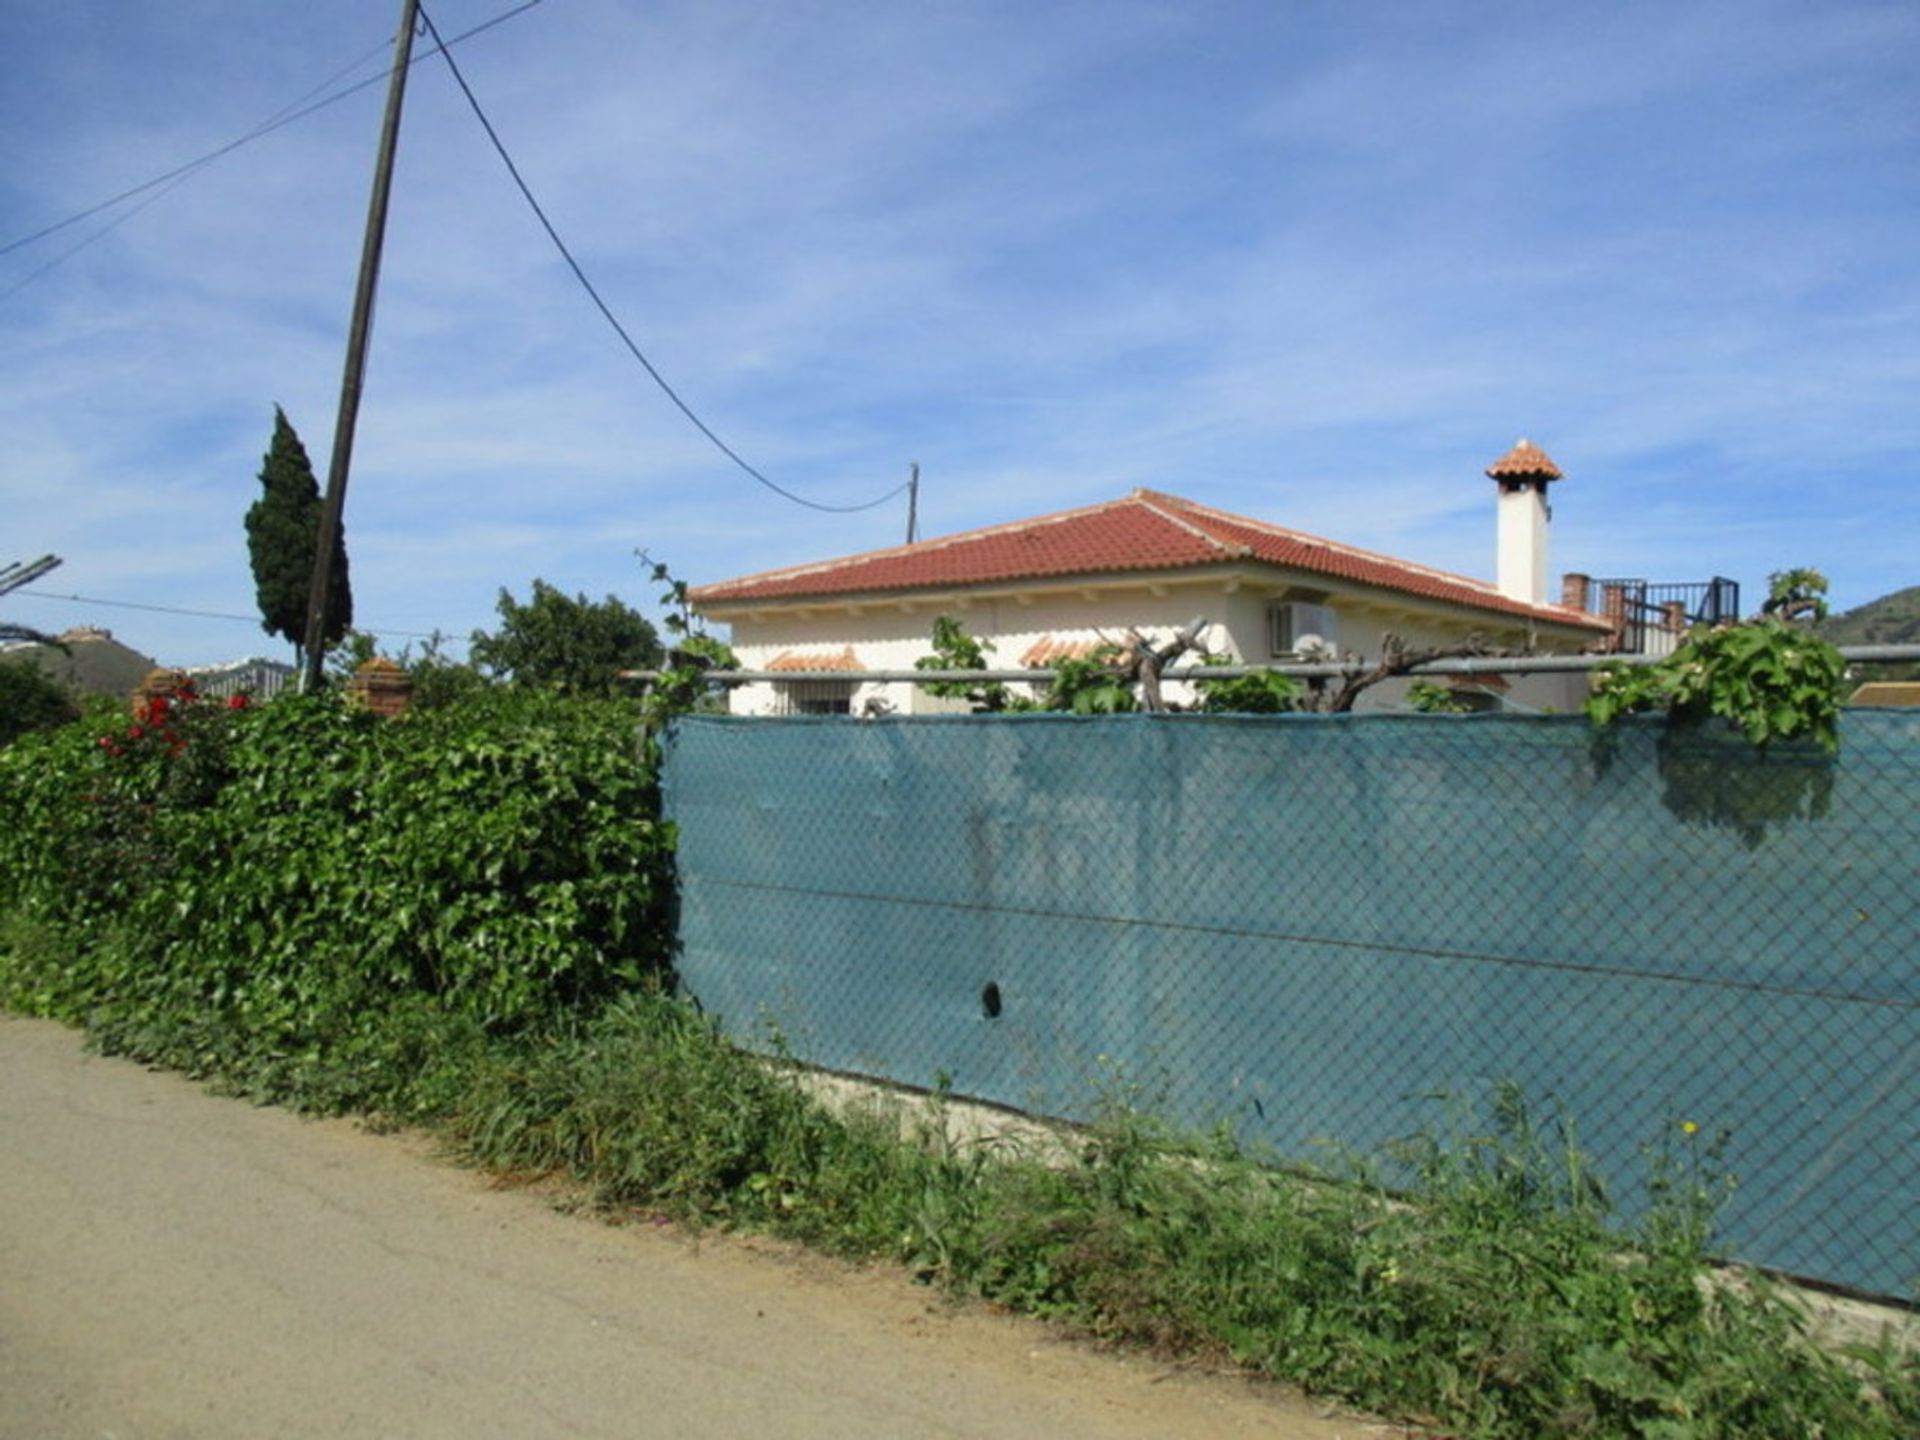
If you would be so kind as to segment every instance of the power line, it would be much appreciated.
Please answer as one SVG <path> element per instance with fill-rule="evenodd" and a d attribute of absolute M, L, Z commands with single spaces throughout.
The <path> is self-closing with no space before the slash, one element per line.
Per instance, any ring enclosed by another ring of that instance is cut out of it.
<path fill-rule="evenodd" d="M 23 588 L 12 592 L 18 595 L 37 599 L 73 602 L 173 615 L 236 621 L 258 626 L 261 617 L 238 614 L 85 596 L 76 594 L 64 595 Z M 444 638 L 444 632 L 417 632 L 393 629 L 377 629 L 355 626 L 356 631 L 378 637 L 392 637 L 414 639 Z"/>
<path fill-rule="evenodd" d="M 212 163 L 210 157 L 191 164 L 154 189 L 140 201 L 0 293 L 0 301 L 5 301 L 103 238 L 195 176 Z M 324 92 L 386 49 L 383 42 L 277 110 L 255 127 L 255 134 L 266 133 L 265 128 L 289 119 L 292 112 Z"/>
<path fill-rule="evenodd" d="M 388 78 L 388 72 L 384 70 L 338 92 L 267 121 L 218 148 L 34 232 L 0 246 L 0 257 L 47 237 L 157 187 L 181 179 L 253 141 L 345 99 Z M 435 35 L 436 46 L 456 45 L 536 6 L 544 0 L 525 0 L 520 4 L 443 42 Z M 414 58 L 412 63 L 419 64 L 430 58 L 431 51 Z M 365 63 L 365 58 L 346 68 L 350 71 Z"/>
<path fill-rule="evenodd" d="M 4 291 L 0 291 L 0 303 L 9 299 L 95 243 L 190 179 L 199 170 L 195 169 L 180 174 L 111 221 L 23 277 Z"/>
<path fill-rule="evenodd" d="M 876 508 L 909 489 L 904 483 L 872 501 L 854 505 L 831 505 L 810 500 L 785 488 L 768 478 L 731 448 L 690 408 L 643 352 L 595 288 L 537 201 L 445 44 L 440 43 L 437 29 L 422 5 L 420 15 L 458 85 L 519 190 L 571 272 L 630 353 L 669 400 L 723 454 L 760 485 L 794 503 L 820 512 L 846 514 Z"/>

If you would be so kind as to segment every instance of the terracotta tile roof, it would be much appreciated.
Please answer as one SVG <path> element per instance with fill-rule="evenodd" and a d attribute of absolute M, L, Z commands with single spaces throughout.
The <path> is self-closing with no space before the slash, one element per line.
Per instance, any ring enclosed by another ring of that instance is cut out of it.
<path fill-rule="evenodd" d="M 848 672 L 861 671 L 865 668 L 857 659 L 851 646 L 836 652 L 783 652 L 768 662 L 765 668 L 771 671 L 796 672 Z"/>
<path fill-rule="evenodd" d="M 1259 562 L 1437 601 L 1600 631 L 1612 628 L 1603 618 L 1563 606 L 1526 603 L 1501 595 L 1491 583 L 1432 569 L 1142 488 L 1118 500 L 887 549 L 694 587 L 689 597 L 696 606 L 713 607 L 893 594 L 916 590 L 949 590 L 1024 581 L 1163 571 Z"/>
<path fill-rule="evenodd" d="M 1493 463 L 1485 472 L 1489 478 L 1499 479 L 1540 476 L 1550 480 L 1564 479 L 1563 473 L 1547 454 L 1529 440 L 1522 438 L 1504 455 Z"/>

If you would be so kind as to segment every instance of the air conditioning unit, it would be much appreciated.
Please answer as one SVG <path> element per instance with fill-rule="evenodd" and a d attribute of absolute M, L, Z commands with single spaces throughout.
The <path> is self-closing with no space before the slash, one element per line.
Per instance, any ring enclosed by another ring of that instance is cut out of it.
<path fill-rule="evenodd" d="M 1333 609 L 1327 605 L 1300 601 L 1274 603 L 1269 609 L 1270 651 L 1274 657 L 1293 656 L 1320 650 L 1332 652 L 1337 649 L 1336 623 Z"/>

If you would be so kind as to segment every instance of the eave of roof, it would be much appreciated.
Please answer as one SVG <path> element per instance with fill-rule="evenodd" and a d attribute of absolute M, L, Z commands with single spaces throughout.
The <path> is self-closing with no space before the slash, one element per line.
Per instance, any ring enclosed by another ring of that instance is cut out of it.
<path fill-rule="evenodd" d="M 694 587 L 689 596 L 694 606 L 710 611 L 888 597 L 916 591 L 949 591 L 1021 582 L 1184 569 L 1258 562 L 1451 605 L 1601 632 L 1612 628 L 1604 618 L 1567 607 L 1514 601 L 1490 584 L 1208 507 L 1157 491 L 1141 489 L 1117 500 L 906 545 Z"/>

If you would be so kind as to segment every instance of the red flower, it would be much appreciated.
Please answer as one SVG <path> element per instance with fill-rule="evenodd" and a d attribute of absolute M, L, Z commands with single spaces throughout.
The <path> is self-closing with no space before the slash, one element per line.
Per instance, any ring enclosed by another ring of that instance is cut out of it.
<path fill-rule="evenodd" d="M 129 727 L 127 734 L 127 738 L 137 740 L 141 738 L 144 732 L 141 724 L 135 723 Z"/>
<path fill-rule="evenodd" d="M 229 710 L 243 710 L 249 708 L 250 702 L 249 697 L 243 693 L 236 693 L 228 697 L 226 704 Z"/>

